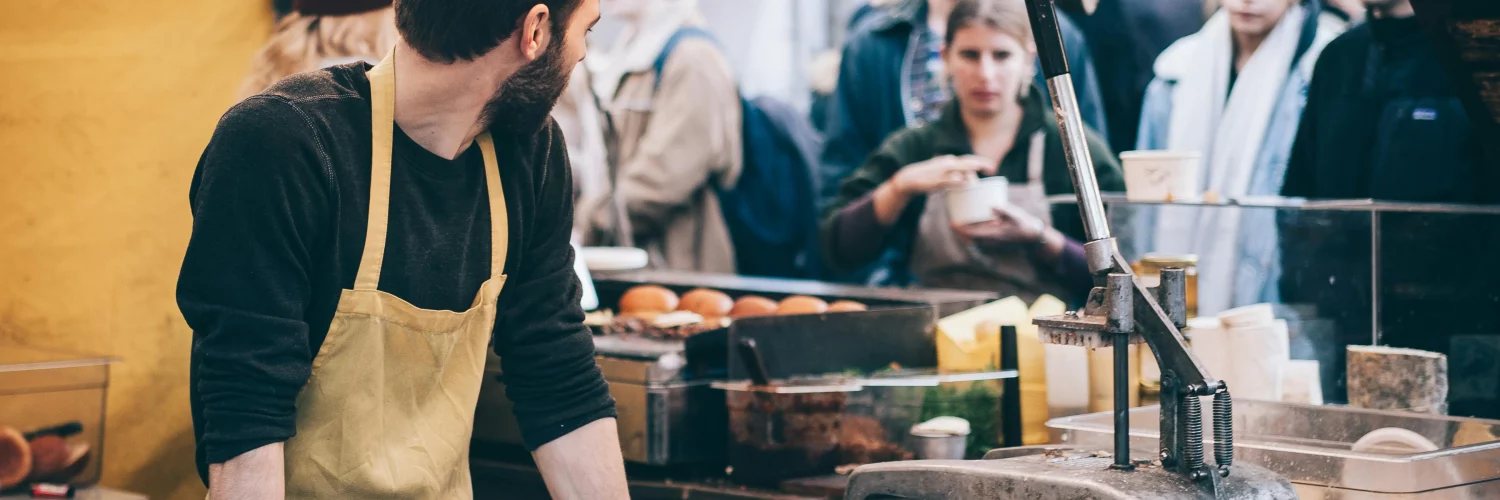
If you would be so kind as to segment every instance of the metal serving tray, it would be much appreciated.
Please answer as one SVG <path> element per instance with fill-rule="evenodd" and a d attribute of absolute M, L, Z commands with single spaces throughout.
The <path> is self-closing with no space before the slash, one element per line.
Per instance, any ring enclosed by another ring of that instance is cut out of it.
<path fill-rule="evenodd" d="M 1319 406 L 1263 401 L 1235 401 L 1234 441 L 1236 460 L 1258 464 L 1286 477 L 1294 483 L 1385 494 L 1410 494 L 1460 488 L 1467 492 L 1459 497 L 1444 493 L 1440 498 L 1496 498 L 1500 492 L 1500 421 L 1352 408 L 1341 406 Z M 1112 444 L 1112 415 L 1107 412 L 1054 419 L 1046 424 L 1067 443 L 1090 449 L 1109 449 Z M 1132 454 L 1143 457 L 1155 456 L 1159 445 L 1159 406 L 1131 409 L 1130 416 Z M 1359 442 L 1364 436 L 1387 427 L 1411 432 L 1389 431 L 1426 440 L 1433 451 L 1418 451 L 1414 448 L 1372 447 Z M 1211 427 L 1212 415 L 1205 414 L 1205 428 Z M 1364 498 L 1358 495 L 1339 494 L 1336 498 Z M 1426 495 L 1400 495 L 1404 498 L 1430 498 Z"/>

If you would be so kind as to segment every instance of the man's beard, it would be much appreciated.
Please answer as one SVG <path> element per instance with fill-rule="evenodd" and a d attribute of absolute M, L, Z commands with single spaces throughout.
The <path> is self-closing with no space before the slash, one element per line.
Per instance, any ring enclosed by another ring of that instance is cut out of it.
<path fill-rule="evenodd" d="M 537 133 L 545 123 L 551 111 L 564 91 L 570 78 L 572 65 L 564 64 L 562 55 L 563 41 L 559 39 L 553 41 L 539 58 L 523 67 L 504 82 L 486 105 L 480 119 L 491 131 L 516 137 L 524 137 Z"/>

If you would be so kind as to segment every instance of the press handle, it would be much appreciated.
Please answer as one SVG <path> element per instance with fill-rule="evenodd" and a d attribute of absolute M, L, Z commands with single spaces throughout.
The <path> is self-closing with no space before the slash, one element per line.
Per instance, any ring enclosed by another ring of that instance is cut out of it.
<path fill-rule="evenodd" d="M 1057 18 L 1055 7 L 1053 0 L 1026 0 L 1026 5 L 1032 28 L 1033 34 L 1037 47 L 1037 53 L 1044 76 L 1049 79 L 1059 75 L 1068 74 L 1069 70 Z"/>
<path fill-rule="evenodd" d="M 758 386 L 766 386 L 770 384 L 768 373 L 754 339 L 747 338 L 738 340 L 738 351 L 741 358 L 749 371 L 753 383 Z"/>

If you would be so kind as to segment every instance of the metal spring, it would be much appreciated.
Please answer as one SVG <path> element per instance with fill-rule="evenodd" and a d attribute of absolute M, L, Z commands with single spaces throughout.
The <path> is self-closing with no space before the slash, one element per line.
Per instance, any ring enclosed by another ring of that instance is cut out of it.
<path fill-rule="evenodd" d="M 1232 402 L 1229 392 L 1225 389 L 1215 393 L 1213 405 L 1214 426 L 1213 430 L 1215 442 L 1214 448 L 1215 460 L 1219 466 L 1224 467 L 1232 465 L 1233 459 L 1233 444 L 1232 425 L 1233 421 Z"/>
<path fill-rule="evenodd" d="M 1182 406 L 1183 416 L 1186 426 L 1186 437 L 1183 445 L 1183 459 L 1188 469 L 1198 469 L 1202 467 L 1204 455 L 1201 404 L 1197 395 L 1190 394 L 1185 396 Z"/>

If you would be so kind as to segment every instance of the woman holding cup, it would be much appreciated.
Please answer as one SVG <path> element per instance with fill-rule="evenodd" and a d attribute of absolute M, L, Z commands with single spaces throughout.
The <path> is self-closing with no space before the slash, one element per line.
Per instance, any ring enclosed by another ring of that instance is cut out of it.
<path fill-rule="evenodd" d="M 1045 293 L 1075 302 L 1082 300 L 1091 284 L 1078 239 L 1082 236 L 1082 225 L 1076 205 L 1048 206 L 1046 195 L 1073 193 L 1055 118 L 1032 84 L 1035 50 L 1025 6 L 1020 0 L 961 0 L 950 15 L 942 55 L 954 96 L 937 121 L 893 134 L 864 165 L 841 183 L 839 197 L 826 213 L 821 231 L 825 258 L 834 269 L 857 269 L 890 255 L 899 280 L 923 286 L 994 291 L 1032 300 Z M 1088 138 L 1096 174 L 1103 191 L 1123 191 L 1121 172 L 1105 142 L 1091 132 Z"/>

